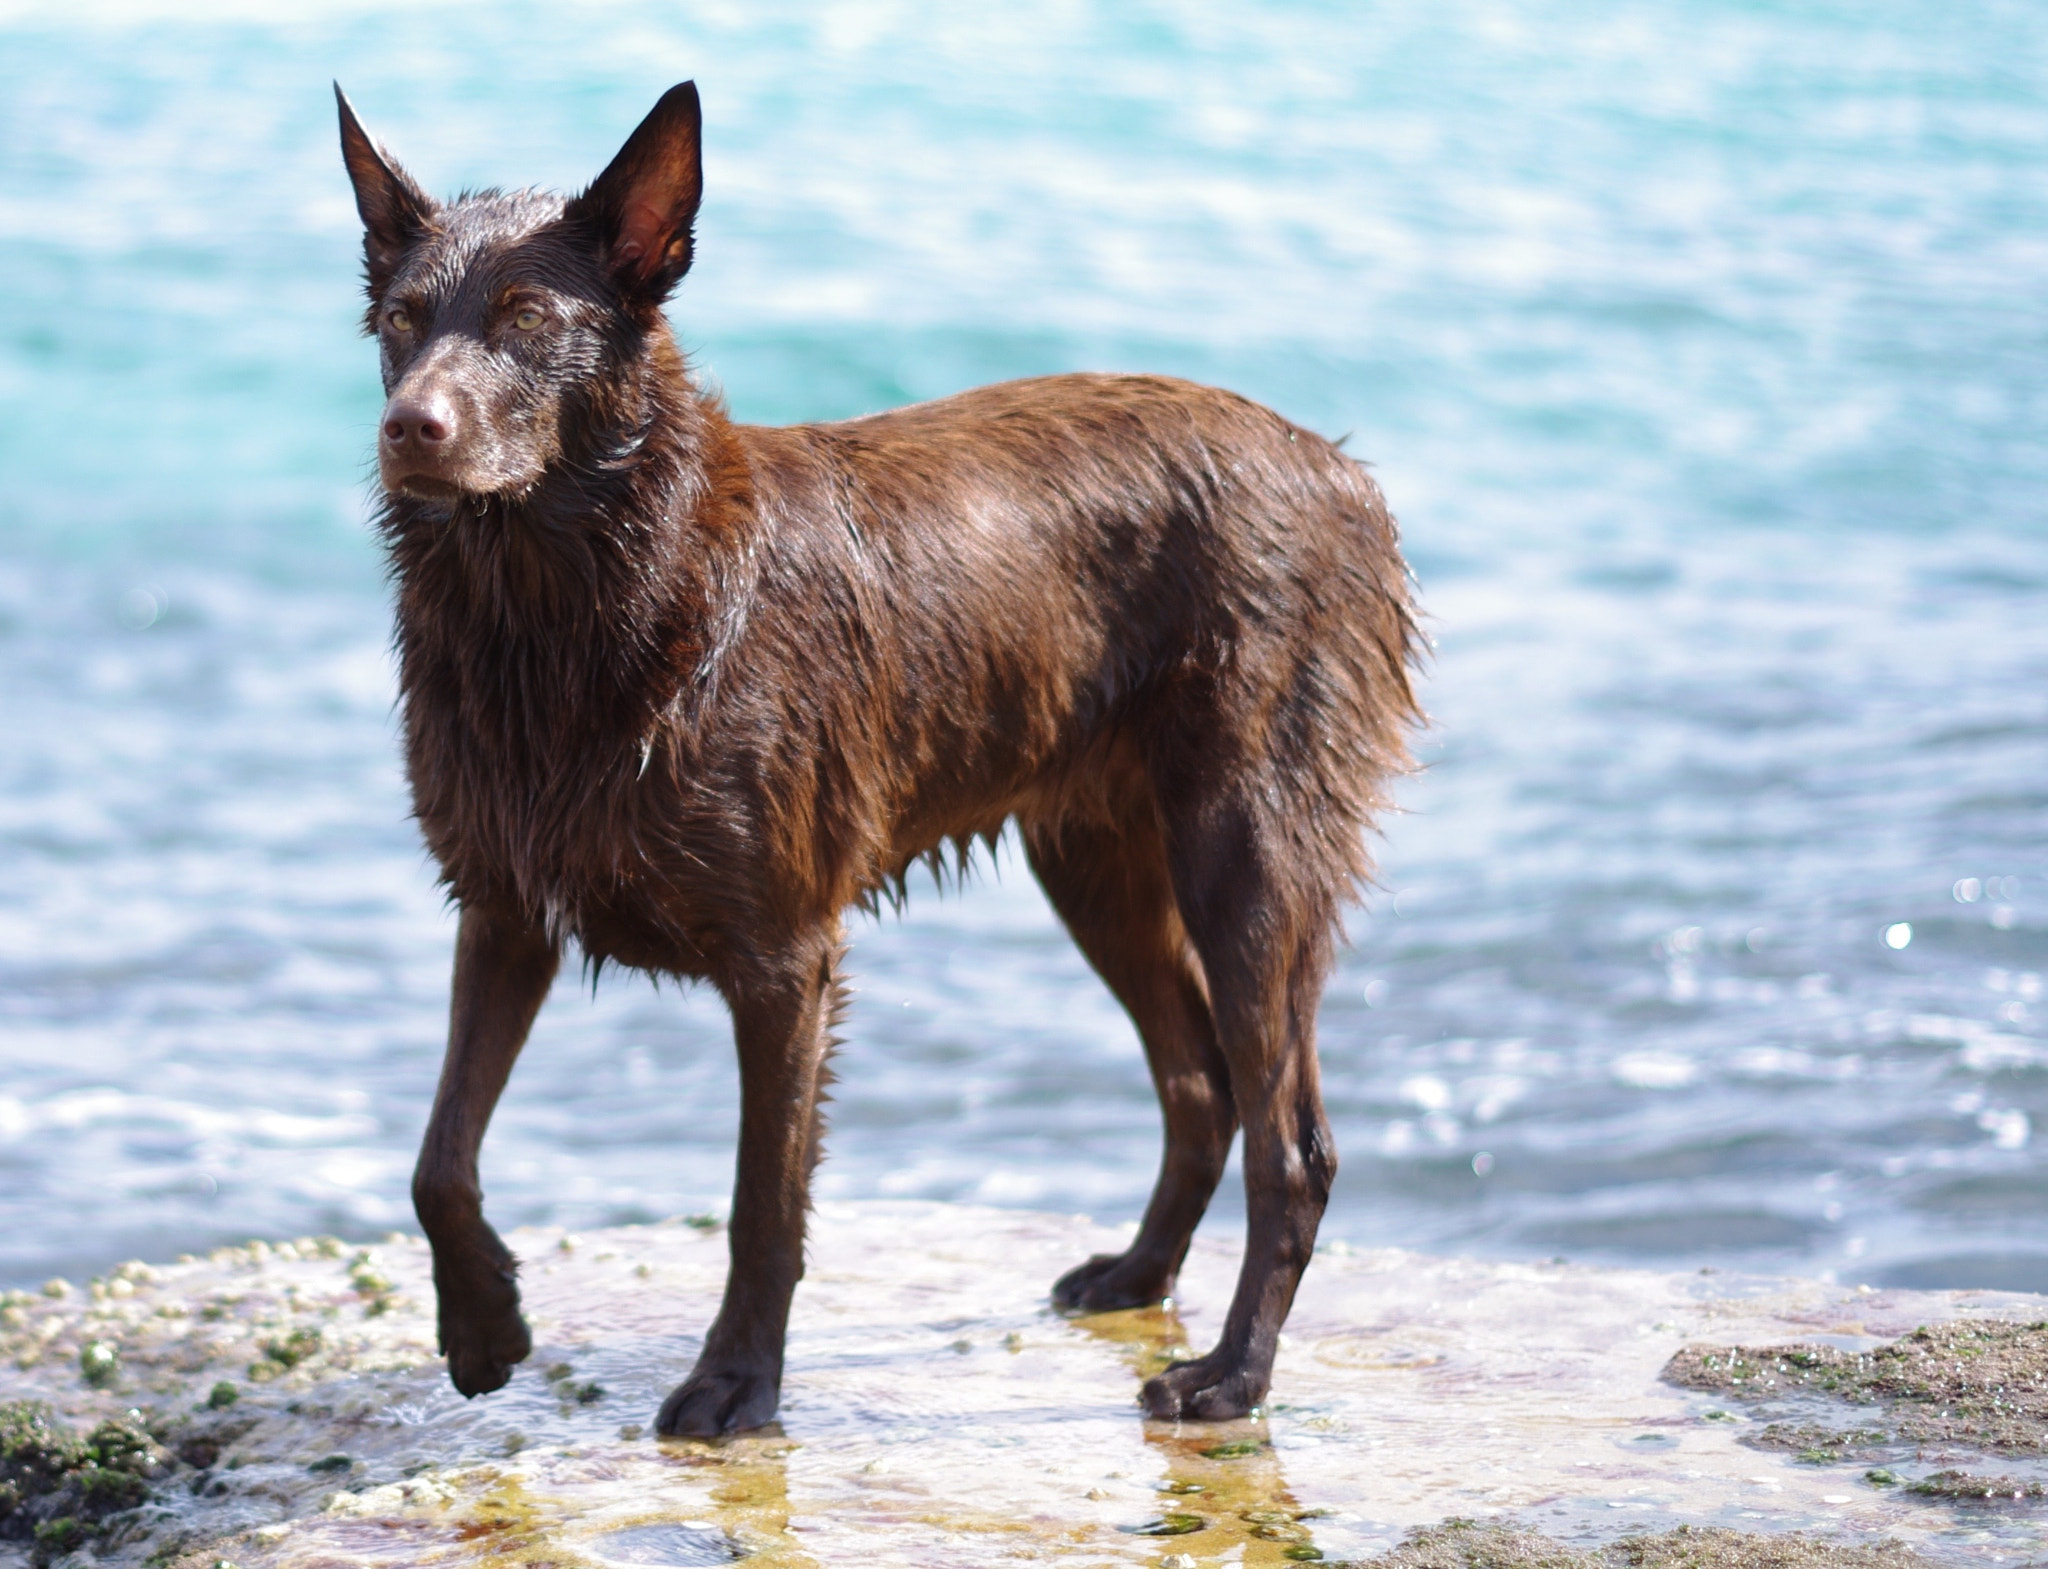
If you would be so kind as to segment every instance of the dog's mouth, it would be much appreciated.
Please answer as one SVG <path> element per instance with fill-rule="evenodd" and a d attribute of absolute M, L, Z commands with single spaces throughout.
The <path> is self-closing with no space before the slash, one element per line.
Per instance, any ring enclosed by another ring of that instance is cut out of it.
<path fill-rule="evenodd" d="M 398 494 L 416 499 L 446 502 L 456 500 L 465 493 L 462 487 L 440 477 L 422 473 L 412 473 L 397 477 L 396 481 L 387 481 L 387 488 Z"/>
<path fill-rule="evenodd" d="M 509 474 L 470 462 L 458 461 L 404 465 L 387 461 L 380 464 L 379 477 L 385 491 L 392 496 L 448 504 L 467 498 L 499 497 L 515 498 L 530 490 L 540 479 L 542 471 Z"/>

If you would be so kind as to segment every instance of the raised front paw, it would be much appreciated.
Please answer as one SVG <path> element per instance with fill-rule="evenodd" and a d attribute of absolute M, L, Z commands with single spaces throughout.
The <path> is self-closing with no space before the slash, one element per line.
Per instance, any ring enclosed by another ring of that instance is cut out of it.
<path fill-rule="evenodd" d="M 657 1417 L 656 1430 L 666 1436 L 712 1437 L 759 1427 L 772 1420 L 779 1404 L 780 1371 L 742 1366 L 700 1367 L 668 1395 Z"/>
<path fill-rule="evenodd" d="M 1061 1312 L 1092 1313 L 1157 1305 L 1173 1293 L 1173 1275 L 1150 1261 L 1136 1260 L 1129 1253 L 1121 1255 L 1098 1255 L 1064 1274 L 1052 1287 L 1052 1305 Z"/>
<path fill-rule="evenodd" d="M 509 1270 L 492 1269 L 484 1276 L 457 1284 L 437 1280 L 439 1339 L 446 1356 L 450 1380 L 461 1394 L 469 1398 L 501 1388 L 509 1379 L 512 1368 L 531 1354 L 531 1335 L 520 1312 L 518 1290 Z"/>
<path fill-rule="evenodd" d="M 1268 1379 L 1213 1353 L 1200 1359 L 1174 1364 L 1144 1384 L 1140 1398 L 1147 1415 L 1156 1419 L 1218 1421 L 1248 1416 L 1265 1397 Z"/>

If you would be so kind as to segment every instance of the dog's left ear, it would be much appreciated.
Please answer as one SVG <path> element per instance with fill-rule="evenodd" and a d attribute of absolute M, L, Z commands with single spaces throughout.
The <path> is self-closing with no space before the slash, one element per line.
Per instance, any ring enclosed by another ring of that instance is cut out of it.
<path fill-rule="evenodd" d="M 692 226 L 702 195 L 700 102 L 694 82 L 684 82 L 665 93 L 600 176 L 568 206 L 568 215 L 595 228 L 604 262 L 628 294 L 660 302 L 690 267 L 693 250 Z"/>

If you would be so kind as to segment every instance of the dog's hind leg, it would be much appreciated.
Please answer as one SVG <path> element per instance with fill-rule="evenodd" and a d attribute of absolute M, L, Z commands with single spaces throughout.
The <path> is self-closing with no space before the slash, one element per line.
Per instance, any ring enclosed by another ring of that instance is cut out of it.
<path fill-rule="evenodd" d="M 1153 1417 L 1217 1420 L 1244 1415 L 1265 1399 L 1280 1331 L 1309 1258 L 1337 1166 L 1334 1146 L 1322 1106 L 1314 1039 L 1315 1011 L 1330 956 L 1336 897 L 1269 805 L 1280 793 L 1251 787 L 1199 802 L 1182 802 L 1168 829 L 1174 881 L 1181 911 L 1209 982 L 1211 1007 L 1244 1139 L 1248 1234 L 1239 1280 L 1218 1344 L 1204 1357 L 1171 1367 L 1145 1384 L 1142 1401 Z"/>
<path fill-rule="evenodd" d="M 736 1184 L 729 1228 L 730 1268 L 723 1302 L 689 1377 L 666 1398 L 655 1423 L 663 1435 L 706 1437 L 761 1426 L 772 1419 L 778 1406 L 786 1328 L 793 1292 L 802 1275 L 810 1175 L 819 1151 L 819 1104 L 838 1001 L 839 930 L 835 921 L 721 983 L 734 1020 L 742 1098 Z"/>
<path fill-rule="evenodd" d="M 414 1206 L 432 1246 L 440 1342 L 454 1386 L 467 1397 L 498 1389 L 530 1351 L 530 1335 L 520 1314 L 513 1256 L 483 1217 L 477 1156 L 489 1119 L 559 966 L 559 947 L 543 930 L 506 911 L 469 904 L 462 911 L 457 937 L 449 1039 L 443 1070 L 413 1182 Z"/>
<path fill-rule="evenodd" d="M 1178 1269 L 1224 1170 L 1237 1123 L 1224 1058 L 1219 1050 L 1202 971 L 1175 904 L 1165 847 L 1148 800 L 1117 829 L 1083 822 L 1031 828 L 1023 835 L 1028 861 L 1080 949 L 1128 1012 L 1140 1035 L 1161 1104 L 1165 1137 L 1160 1173 L 1137 1236 L 1122 1255 L 1099 1255 L 1063 1275 L 1051 1290 L 1055 1307 L 1088 1313 L 1157 1303 L 1173 1293 Z"/>

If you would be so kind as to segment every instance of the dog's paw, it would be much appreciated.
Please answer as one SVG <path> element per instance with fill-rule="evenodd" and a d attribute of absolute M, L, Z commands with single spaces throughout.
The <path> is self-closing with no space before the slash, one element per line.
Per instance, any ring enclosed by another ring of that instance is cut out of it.
<path fill-rule="evenodd" d="M 513 1367 L 527 1358 L 531 1350 L 531 1335 L 518 1309 L 516 1291 L 509 1302 L 484 1310 L 474 1308 L 458 1313 L 444 1309 L 440 1323 L 440 1336 L 451 1382 L 468 1399 L 500 1388 L 509 1380 Z"/>
<path fill-rule="evenodd" d="M 1151 1263 L 1133 1262 L 1130 1255 L 1098 1255 L 1062 1275 L 1052 1288 L 1052 1305 L 1061 1312 L 1084 1314 L 1157 1305 L 1172 1294 L 1174 1278 Z"/>
<path fill-rule="evenodd" d="M 531 1335 L 519 1309 L 519 1292 L 509 1269 L 492 1267 L 475 1271 L 459 1286 L 452 1280 L 437 1280 L 439 1341 L 446 1355 L 449 1378 L 459 1392 L 469 1398 L 498 1389 L 508 1381 L 513 1367 L 531 1354 Z"/>
<path fill-rule="evenodd" d="M 700 1368 L 668 1395 L 656 1419 L 656 1431 L 670 1437 L 713 1437 L 760 1427 L 772 1421 L 779 1403 L 779 1375 L 742 1368 Z"/>
<path fill-rule="evenodd" d="M 1213 1353 L 1207 1357 L 1173 1365 L 1145 1383 L 1139 1396 L 1147 1415 L 1156 1419 L 1214 1421 L 1239 1418 L 1251 1414 L 1264 1398 L 1268 1382 L 1239 1365 L 1224 1363 Z"/>
<path fill-rule="evenodd" d="M 468 1399 L 498 1389 L 509 1380 L 513 1367 L 531 1354 L 531 1337 L 523 1318 L 515 1308 L 507 1314 L 486 1323 L 471 1319 L 443 1324 L 441 1338 L 446 1351 L 449 1376 L 456 1389 Z"/>

